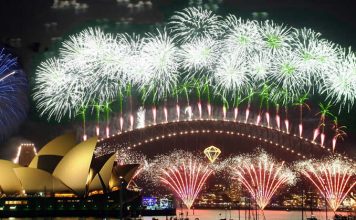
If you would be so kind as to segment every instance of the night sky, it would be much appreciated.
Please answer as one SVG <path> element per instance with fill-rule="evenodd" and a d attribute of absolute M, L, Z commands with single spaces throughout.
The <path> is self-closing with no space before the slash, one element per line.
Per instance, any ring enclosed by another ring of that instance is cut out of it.
<path fill-rule="evenodd" d="M 46 51 L 50 51 L 62 37 L 93 23 L 97 24 L 113 22 L 117 24 L 126 22 L 136 25 L 150 25 L 166 21 L 173 11 L 184 8 L 188 2 L 184 0 L 153 0 L 152 8 L 130 9 L 125 3 L 119 3 L 115 0 L 77 0 L 81 4 L 86 4 L 89 8 L 77 10 L 72 7 L 62 9 L 52 9 L 53 0 L 1 0 L 0 5 L 0 45 L 9 49 L 18 59 L 30 80 L 38 62 Z M 353 0 L 224 0 L 219 6 L 216 13 L 223 15 L 230 13 L 246 18 L 253 19 L 253 12 L 268 12 L 268 18 L 280 23 L 299 28 L 308 27 L 322 33 L 324 38 L 339 44 L 344 47 L 351 46 L 356 49 L 356 8 Z M 15 148 L 22 141 L 28 140 L 35 143 L 38 149 L 53 138 L 67 131 L 72 130 L 74 126 L 70 123 L 58 124 L 39 118 L 35 109 L 31 108 L 27 119 L 15 134 L 0 143 L 0 158 L 11 159 L 15 154 Z M 356 111 L 352 111 L 345 119 L 349 128 L 348 135 L 344 144 L 345 151 L 353 151 L 355 156 L 356 140 L 355 136 L 356 130 L 353 126 L 356 122 L 356 117 L 351 117 Z M 137 4 L 137 1 L 130 0 L 132 4 Z"/>

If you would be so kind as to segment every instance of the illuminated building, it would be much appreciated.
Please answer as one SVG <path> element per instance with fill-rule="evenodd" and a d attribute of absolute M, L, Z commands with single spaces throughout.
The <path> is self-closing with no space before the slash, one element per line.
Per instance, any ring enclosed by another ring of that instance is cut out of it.
<path fill-rule="evenodd" d="M 241 202 L 242 192 L 242 188 L 238 181 L 233 181 L 229 186 L 227 190 L 227 195 L 230 199 L 232 203 L 239 203 Z"/>
<path fill-rule="evenodd" d="M 84 209 L 89 214 L 91 209 L 96 210 L 100 210 L 104 209 L 115 213 L 123 213 L 117 207 L 123 208 L 123 205 L 127 199 L 133 200 L 138 197 L 138 193 L 126 189 L 127 183 L 130 181 L 138 167 L 136 164 L 120 165 L 115 165 L 115 154 L 110 154 L 97 158 L 93 158 L 93 153 L 97 143 L 97 137 L 90 138 L 86 141 L 76 144 L 75 136 L 71 134 L 66 134 L 55 139 L 44 146 L 32 160 L 28 167 L 21 166 L 10 161 L 0 160 L 0 217 L 12 216 L 16 216 L 16 213 L 27 213 L 27 216 L 48 215 L 53 215 L 52 211 L 57 211 L 61 210 L 67 212 L 71 210 Z M 30 213 L 39 210 L 45 211 L 40 214 Z M 20 209 L 23 212 L 15 212 Z M 118 207 L 118 203 L 123 204 Z"/>
<path fill-rule="evenodd" d="M 28 166 L 36 155 L 37 153 L 35 146 L 31 143 L 22 143 L 18 148 L 17 155 L 15 159 L 14 160 L 13 159 L 14 163 L 17 163 L 22 166 Z"/>

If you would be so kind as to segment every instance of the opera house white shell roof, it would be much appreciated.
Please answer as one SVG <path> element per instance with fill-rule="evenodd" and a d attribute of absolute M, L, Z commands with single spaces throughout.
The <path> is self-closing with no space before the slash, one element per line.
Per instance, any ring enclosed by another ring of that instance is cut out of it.
<path fill-rule="evenodd" d="M 93 156 L 97 141 L 97 137 L 93 137 L 83 142 L 76 144 L 75 136 L 71 134 L 65 134 L 53 140 L 43 147 L 33 159 L 28 167 L 23 167 L 10 161 L 0 160 L 0 195 L 3 194 L 7 195 L 34 194 L 42 192 L 47 193 L 71 193 L 80 196 L 86 195 L 91 191 L 110 191 L 114 186 L 111 184 L 114 182 L 118 183 L 120 181 L 113 181 L 117 176 L 113 171 L 115 160 L 115 155 L 107 155 L 102 163 L 93 168 Z M 127 172 L 131 173 L 136 171 L 138 166 L 130 166 Z"/>

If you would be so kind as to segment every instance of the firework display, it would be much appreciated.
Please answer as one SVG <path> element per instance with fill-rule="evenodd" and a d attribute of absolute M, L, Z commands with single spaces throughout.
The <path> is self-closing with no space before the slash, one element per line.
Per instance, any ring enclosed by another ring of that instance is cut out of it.
<path fill-rule="evenodd" d="M 28 84 L 26 75 L 24 73 L 20 68 L 16 60 L 12 55 L 8 53 L 2 48 L 0 48 L 0 140 L 6 137 L 17 128 L 22 121 L 26 118 L 28 106 L 27 93 Z"/>
<path fill-rule="evenodd" d="M 296 167 L 318 190 L 320 194 L 324 196 L 328 204 L 334 212 L 335 212 L 346 197 L 350 192 L 356 185 L 356 169 L 355 165 L 343 159 L 338 157 L 328 158 L 324 160 L 310 160 L 304 161 L 297 163 Z"/>
<path fill-rule="evenodd" d="M 264 152 L 261 152 L 256 155 L 244 155 L 235 157 L 228 159 L 227 163 L 229 167 L 232 172 L 233 178 L 241 182 L 251 195 L 256 202 L 260 209 L 263 210 L 269 203 L 274 194 L 282 187 L 284 186 L 293 184 L 295 180 L 295 175 L 291 170 L 287 168 L 284 162 L 278 162 L 273 158 L 269 155 Z"/>
<path fill-rule="evenodd" d="M 313 183 L 320 193 L 326 200 L 335 213 L 343 201 L 350 193 L 356 184 L 356 168 L 352 163 L 340 157 L 327 158 L 323 160 L 316 161 L 315 159 L 298 162 L 293 172 L 284 161 L 280 162 L 262 150 L 258 150 L 255 154 L 244 154 L 226 158 L 220 161 L 212 161 L 212 155 L 216 159 L 222 151 L 213 146 L 205 148 L 203 152 L 193 152 L 181 150 L 175 150 L 166 154 L 157 154 L 152 158 L 148 158 L 141 153 L 128 149 L 122 149 L 117 152 L 117 160 L 119 164 L 141 164 L 128 186 L 147 190 L 154 189 L 154 193 L 163 193 L 167 190 L 171 191 L 190 210 L 205 185 L 209 188 L 209 179 L 214 173 L 214 178 L 223 179 L 229 183 L 234 182 L 239 182 L 251 196 L 256 203 L 256 207 L 263 211 L 269 204 L 274 195 L 279 192 L 284 188 L 295 184 L 296 180 L 296 171 L 307 178 Z"/>
<path fill-rule="evenodd" d="M 213 169 L 205 163 L 198 157 L 189 152 L 183 151 L 176 151 L 168 155 L 162 155 L 155 160 L 155 164 L 153 169 L 157 180 L 165 185 L 175 193 L 182 201 L 186 206 L 189 210 L 191 208 L 196 198 L 202 189 L 209 176 L 213 173 Z"/>
<path fill-rule="evenodd" d="M 222 104 L 222 118 L 226 119 L 228 109 L 234 109 L 235 121 L 238 117 L 240 105 L 245 104 L 245 123 L 251 122 L 250 105 L 253 101 L 260 101 L 259 113 L 254 123 L 258 125 L 264 123 L 269 127 L 273 126 L 288 133 L 292 130 L 288 115 L 288 109 L 298 105 L 300 111 L 299 136 L 303 137 L 303 109 L 307 106 L 306 101 L 314 95 L 320 97 L 320 106 L 330 105 L 337 109 L 350 111 L 354 104 L 356 95 L 355 53 L 350 49 L 345 49 L 321 37 L 321 34 L 309 29 L 298 29 L 268 21 L 262 22 L 238 18 L 233 15 L 221 17 L 206 9 L 191 7 L 177 12 L 171 17 L 166 26 L 149 33 L 140 34 L 134 33 L 106 33 L 98 28 L 90 28 L 71 36 L 63 42 L 56 57 L 43 61 L 36 70 L 33 98 L 40 114 L 54 120 L 72 119 L 79 116 L 83 119 L 83 138 L 86 138 L 86 118 L 95 115 L 96 121 L 95 134 L 101 136 L 100 121 L 106 120 L 105 136 L 110 137 L 110 118 L 114 105 L 119 107 L 120 117 L 116 123 L 120 125 L 119 132 L 137 127 L 143 128 L 151 117 L 145 117 L 145 113 L 152 114 L 152 124 L 156 124 L 160 117 L 157 106 L 163 106 L 164 118 L 160 121 L 167 122 L 171 119 L 167 103 L 176 102 L 175 119 L 180 119 L 182 109 L 189 119 L 202 118 L 206 110 L 208 114 L 208 118 L 212 118 L 212 102 Z M 321 145 L 325 143 L 324 123 L 316 128 L 312 138 L 315 143 L 317 138 Z M 269 106 L 276 106 L 275 123 L 272 123 Z M 196 101 L 199 111 L 196 115 L 191 99 Z M 285 110 L 284 119 L 279 113 L 281 107 Z M 136 122 L 135 111 L 140 108 L 140 113 Z M 139 108 L 134 109 L 134 103 L 140 103 Z M 333 139 L 333 149 L 337 142 Z M 153 110 L 146 111 L 147 106 Z M 181 107 L 183 100 L 186 106 Z M 336 113 L 328 116 L 336 117 Z M 262 108 L 266 108 L 264 115 Z"/>

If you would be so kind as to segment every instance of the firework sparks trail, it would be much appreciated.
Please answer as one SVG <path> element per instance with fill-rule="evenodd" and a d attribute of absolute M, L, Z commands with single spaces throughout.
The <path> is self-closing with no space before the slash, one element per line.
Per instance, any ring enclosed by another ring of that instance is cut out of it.
<path fill-rule="evenodd" d="M 165 124 L 166 123 L 168 122 L 168 110 L 166 106 L 164 108 Z"/>
<path fill-rule="evenodd" d="M 141 106 L 138 111 L 137 114 L 137 128 L 144 128 L 145 126 L 145 116 L 146 110 Z"/>
<path fill-rule="evenodd" d="M 202 107 L 201 102 L 198 102 L 199 118 L 201 119 L 202 117 Z"/>
<path fill-rule="evenodd" d="M 192 107 L 191 106 L 187 106 L 185 109 L 185 114 L 187 115 L 188 119 L 188 120 L 192 120 L 193 114 Z"/>
<path fill-rule="evenodd" d="M 231 167 L 233 174 L 233 178 L 235 178 L 243 184 L 251 195 L 255 200 L 260 209 L 263 210 L 269 203 L 274 194 L 283 186 L 293 184 L 295 179 L 295 175 L 289 170 L 283 162 L 280 163 L 275 161 L 272 157 L 263 152 L 262 152 L 257 155 L 242 156 L 234 158 Z"/>
<path fill-rule="evenodd" d="M 134 126 L 134 117 L 131 113 L 130 115 L 130 130 L 133 130 Z"/>
<path fill-rule="evenodd" d="M 153 105 L 152 110 L 153 124 L 156 124 L 157 112 L 157 110 L 155 106 L 154 107 Z"/>
<path fill-rule="evenodd" d="M 284 123 L 285 121 L 286 132 L 289 133 L 289 121 L 290 120 L 286 119 L 285 119 Z"/>
<path fill-rule="evenodd" d="M 345 135 L 346 137 L 346 132 L 343 130 L 346 129 L 346 126 L 339 126 L 338 119 L 339 118 L 335 117 L 333 127 L 334 132 L 335 132 L 334 136 L 332 140 L 332 147 L 333 153 L 335 152 L 336 144 L 337 144 L 337 140 L 339 139 L 343 140 L 344 138 Z"/>
<path fill-rule="evenodd" d="M 210 119 L 212 113 L 211 106 L 209 103 L 207 106 L 208 115 Z"/>
<path fill-rule="evenodd" d="M 120 117 L 119 121 L 120 125 L 120 131 L 123 131 L 124 120 L 123 117 Z"/>
<path fill-rule="evenodd" d="M 196 161 L 191 160 L 190 158 L 188 162 L 183 162 L 177 166 L 169 167 L 161 169 L 162 175 L 161 173 L 160 179 L 163 183 L 169 186 L 177 195 L 183 202 L 189 210 L 191 208 L 196 198 L 204 185 L 206 181 L 213 171 L 206 166 Z"/>
<path fill-rule="evenodd" d="M 234 119 L 236 122 L 238 115 L 238 109 L 236 106 L 234 109 Z"/>
<path fill-rule="evenodd" d="M 277 114 L 275 118 L 276 120 L 277 128 L 280 129 L 280 116 Z"/>
<path fill-rule="evenodd" d="M 179 122 L 180 116 L 180 107 L 177 103 L 176 108 L 176 113 L 177 119 Z"/>
<path fill-rule="evenodd" d="M 313 140 L 314 142 L 320 133 L 319 129 L 317 128 L 318 129 L 314 129 L 313 136 Z"/>
<path fill-rule="evenodd" d="M 250 112 L 249 107 L 247 107 L 245 113 L 245 123 L 249 122 L 248 121 L 249 115 Z"/>
<path fill-rule="evenodd" d="M 325 198 L 332 210 L 335 212 L 338 208 L 342 202 L 349 193 L 356 185 L 356 171 L 355 164 L 346 161 L 339 157 L 329 158 L 322 161 L 310 160 L 299 162 L 296 166 L 299 171 L 306 177 L 311 181 L 318 190 Z"/>
<path fill-rule="evenodd" d="M 256 123 L 254 124 L 259 125 L 261 120 L 261 115 L 259 114 L 256 119 Z"/>
<path fill-rule="evenodd" d="M 223 113 L 223 120 L 226 120 L 227 110 L 227 109 L 224 105 L 222 109 Z"/>
<path fill-rule="evenodd" d="M 267 112 L 265 113 L 267 124 L 267 126 L 270 127 L 270 116 L 269 112 Z"/>

